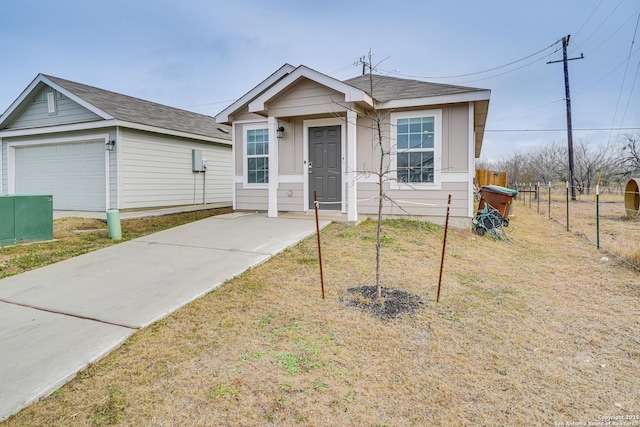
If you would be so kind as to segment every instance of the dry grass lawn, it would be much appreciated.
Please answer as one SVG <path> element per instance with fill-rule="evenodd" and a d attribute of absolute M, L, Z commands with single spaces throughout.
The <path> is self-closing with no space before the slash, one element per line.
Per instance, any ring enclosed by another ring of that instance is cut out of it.
<path fill-rule="evenodd" d="M 134 336 L 120 348 L 82 373 L 67 385 L 1 424 L 8 426 L 74 426 L 97 425 L 158 426 L 189 425 L 214 426 L 315 426 L 550 425 L 569 422 L 596 422 L 609 415 L 640 415 L 640 288 L 638 272 L 613 259 L 609 261 L 582 237 L 565 231 L 563 225 L 520 205 L 506 230 L 514 244 L 478 237 L 465 230 L 452 230 L 449 235 L 440 303 L 435 302 L 443 229 L 399 220 L 384 225 L 383 285 L 405 290 L 422 298 L 423 306 L 394 320 L 384 320 L 339 302 L 347 288 L 374 282 L 374 223 L 353 227 L 333 223 L 322 234 L 327 300 L 321 300 L 314 236 Z"/>
<path fill-rule="evenodd" d="M 578 194 L 577 200 L 569 203 L 569 230 L 579 234 L 588 239 L 595 248 L 598 242 L 598 225 L 600 229 L 599 234 L 600 248 L 612 255 L 640 270 L 640 216 L 627 216 L 624 202 L 625 194 L 618 192 L 602 191 L 599 200 L 599 206 L 596 205 L 595 194 Z M 566 188 L 554 187 L 551 196 L 551 217 L 563 225 L 566 230 L 567 217 Z M 522 193 L 515 203 L 516 210 L 523 206 L 531 206 L 532 210 L 538 212 L 538 203 L 527 194 Z M 539 207 L 540 214 L 549 217 L 549 192 L 543 188 L 541 192 L 541 199 Z"/>

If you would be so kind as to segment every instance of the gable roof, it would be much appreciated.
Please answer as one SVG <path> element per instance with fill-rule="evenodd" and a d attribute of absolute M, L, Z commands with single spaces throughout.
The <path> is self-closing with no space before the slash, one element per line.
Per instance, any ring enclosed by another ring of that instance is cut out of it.
<path fill-rule="evenodd" d="M 378 75 L 364 75 L 345 80 L 344 82 L 367 93 L 372 92 L 377 103 L 376 107 L 380 109 L 410 108 L 432 105 L 467 102 L 473 102 L 474 107 L 473 114 L 473 119 L 475 135 L 475 141 L 474 154 L 476 158 L 480 157 L 484 134 L 491 91 L 486 89 L 429 82 Z"/>
<path fill-rule="evenodd" d="M 301 65 L 284 77 L 278 82 L 266 90 L 249 104 L 249 112 L 259 112 L 264 110 L 265 102 L 277 95 L 287 88 L 291 86 L 301 79 L 305 78 L 316 82 L 345 95 L 345 102 L 364 102 L 372 106 L 373 102 L 367 92 L 321 73 L 305 66 Z"/>
<path fill-rule="evenodd" d="M 49 86 L 106 120 L 116 119 L 118 125 L 136 124 L 148 126 L 153 128 L 169 130 L 223 140 L 222 142 L 230 141 L 230 136 L 226 127 L 217 123 L 213 117 L 175 108 L 106 90 L 56 77 L 43 74 L 39 74 L 31 84 L 0 118 L 0 129 L 14 116 L 19 113 L 22 105 L 30 100 L 32 95 L 44 84 Z"/>
<path fill-rule="evenodd" d="M 372 75 L 373 83 L 373 100 L 371 96 L 371 84 L 369 75 L 364 75 L 341 81 L 302 65 L 294 68 L 290 64 L 286 64 L 216 116 L 217 120 L 222 123 L 228 122 L 231 115 L 246 105 L 250 112 L 260 112 L 264 110 L 264 104 L 272 98 L 302 78 L 306 78 L 345 94 L 345 102 L 363 102 L 372 106 L 375 99 L 377 109 L 381 109 L 411 107 L 461 102 L 489 101 L 491 91 L 487 89 L 428 82 L 380 75 Z"/>
<path fill-rule="evenodd" d="M 295 67 L 287 63 L 285 64 L 256 86 L 232 104 L 216 115 L 215 118 L 219 123 L 224 123 L 229 121 L 229 116 L 246 104 L 253 100 L 260 94 L 267 89 L 294 70 L 295 70 Z"/>
<path fill-rule="evenodd" d="M 370 96 L 371 84 L 369 74 L 341 81 L 304 66 L 294 67 L 286 64 L 274 73 L 217 115 L 216 118 L 221 124 L 230 122 L 234 113 L 246 107 L 249 112 L 264 113 L 266 103 L 303 78 L 314 81 L 344 94 L 346 102 L 354 102 L 366 104 L 381 109 L 415 108 L 456 103 L 473 103 L 474 108 L 475 156 L 479 158 L 482 145 L 491 91 L 486 89 L 437 83 L 379 75 L 372 75 L 373 83 L 373 97 Z"/>
<path fill-rule="evenodd" d="M 373 74 L 370 79 L 369 75 L 364 75 L 345 80 L 344 82 L 361 90 L 368 93 L 372 92 L 371 87 L 373 83 L 373 94 L 375 99 L 379 102 L 383 103 L 395 100 L 403 99 L 424 98 L 436 96 L 441 96 L 463 94 L 474 92 L 483 91 L 483 89 L 445 84 L 436 83 L 407 79 L 378 75 Z"/>

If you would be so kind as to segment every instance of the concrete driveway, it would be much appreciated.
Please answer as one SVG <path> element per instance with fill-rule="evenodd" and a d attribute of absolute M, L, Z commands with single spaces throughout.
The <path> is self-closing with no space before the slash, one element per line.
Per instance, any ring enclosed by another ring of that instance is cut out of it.
<path fill-rule="evenodd" d="M 237 213 L 213 217 L 116 245 L 32 271 L 0 280 L 0 421 L 59 388 L 89 364 L 105 356 L 139 329 L 149 325 L 214 289 L 234 277 L 315 233 L 315 222 L 309 219 L 267 218 L 265 214 L 250 214 Z M 321 227 L 328 225 L 330 221 L 321 221 Z"/>

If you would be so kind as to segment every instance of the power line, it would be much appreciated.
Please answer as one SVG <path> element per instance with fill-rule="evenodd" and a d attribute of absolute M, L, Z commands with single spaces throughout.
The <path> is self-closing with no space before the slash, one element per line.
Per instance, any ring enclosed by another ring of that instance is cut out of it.
<path fill-rule="evenodd" d="M 485 132 L 565 132 L 567 128 L 557 128 L 555 129 L 485 129 Z M 627 130 L 640 130 L 640 127 L 627 127 L 623 128 L 621 127 L 619 128 L 573 128 L 573 131 L 596 131 Z"/>
<path fill-rule="evenodd" d="M 627 59 L 625 59 L 618 64 L 612 69 L 608 72 L 602 77 L 596 81 L 590 86 L 574 94 L 574 97 L 579 96 L 590 90 L 596 86 L 612 74 L 623 65 L 626 63 Z M 505 120 L 545 107 L 565 100 L 564 98 L 549 102 L 515 114 L 505 117 L 500 118 L 491 121 L 496 122 Z M 630 54 L 633 56 L 639 52 L 640 48 L 638 48 Z M 638 72 L 638 68 L 636 71 L 636 79 Z M 634 86 L 636 80 L 634 78 Z M 631 92 L 633 94 L 633 87 Z M 640 62 L 638 67 L 640 68 Z"/>
<path fill-rule="evenodd" d="M 635 41 L 636 36 L 640 22 L 640 13 L 638 13 L 638 17 L 635 28 L 630 47 L 629 52 L 627 59 L 627 63 L 625 67 L 625 71 L 618 99 L 618 103 L 616 105 L 616 115 L 618 108 L 618 104 L 620 100 L 629 63 Z M 631 98 L 635 84 L 636 79 L 637 77 L 638 69 L 637 67 L 631 90 L 629 93 L 629 98 L 625 108 L 625 110 L 622 118 L 620 124 L 622 127 Z M 615 113 L 614 116 L 614 123 L 611 125 L 615 124 Z M 639 61 L 638 67 L 640 67 L 640 63 Z"/>
<path fill-rule="evenodd" d="M 514 69 L 507 71 L 494 75 L 482 78 L 457 82 L 457 84 L 464 84 L 491 79 L 497 77 L 512 73 L 521 69 L 525 68 L 538 62 L 539 62 L 540 59 L 536 59 L 532 61 Z"/>
<path fill-rule="evenodd" d="M 640 9 L 638 9 L 623 23 L 612 33 L 606 38 L 598 45 L 590 51 L 589 50 L 589 54 L 593 54 L 596 51 L 601 47 L 623 28 L 627 23 L 631 21 L 636 14 L 640 12 Z"/>
<path fill-rule="evenodd" d="M 600 1 L 593 11 L 592 12 L 587 19 L 576 33 L 575 32 L 574 38 L 578 36 L 578 35 L 587 24 L 593 16 L 604 0 L 600 0 Z"/>
<path fill-rule="evenodd" d="M 508 116 L 496 119 L 493 119 L 492 122 L 497 122 L 513 118 L 530 112 L 556 103 L 564 101 L 564 98 L 561 98 L 554 101 L 546 103 L 518 113 Z"/>
<path fill-rule="evenodd" d="M 601 23 L 587 38 L 583 40 L 583 44 L 584 43 L 592 37 L 607 21 L 613 14 L 624 1 L 625 0 L 620 0 L 620 1 L 617 5 Z"/>
<path fill-rule="evenodd" d="M 635 86 L 636 81 L 640 70 L 640 60 L 636 69 L 636 70 L 634 78 L 631 89 L 630 88 L 629 96 L 621 122 L 622 125 L 626 116 L 627 111 L 629 107 L 629 106 Z"/>
<path fill-rule="evenodd" d="M 623 65 L 627 62 L 627 59 L 624 59 L 623 61 L 618 64 L 605 75 L 590 86 L 587 88 L 577 93 L 576 95 L 580 95 L 584 93 L 593 88 Z M 631 56 L 633 56 L 640 51 L 640 47 L 631 53 Z"/>
<path fill-rule="evenodd" d="M 549 49 L 558 44 L 561 41 L 559 40 L 546 47 L 524 57 L 506 64 L 491 68 L 486 70 L 470 73 L 458 75 L 448 76 L 419 76 L 400 73 L 392 70 L 380 70 L 382 71 L 404 77 L 420 79 L 449 79 L 465 77 L 481 74 L 493 71 L 510 66 L 523 61 L 539 54 Z"/>

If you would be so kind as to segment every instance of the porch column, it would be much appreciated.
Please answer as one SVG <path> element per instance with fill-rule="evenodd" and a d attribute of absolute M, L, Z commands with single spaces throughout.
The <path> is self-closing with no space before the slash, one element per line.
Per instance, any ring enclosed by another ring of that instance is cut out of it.
<path fill-rule="evenodd" d="M 356 158 L 357 144 L 357 112 L 348 109 L 347 114 L 347 180 L 348 196 L 347 219 L 351 222 L 356 222 L 358 217 L 357 202 L 357 183 L 356 179 L 357 175 L 357 162 Z"/>
<path fill-rule="evenodd" d="M 277 217 L 278 215 L 277 192 L 279 184 L 278 179 L 279 175 L 278 156 L 278 141 L 276 137 L 276 133 L 277 121 L 275 117 L 269 115 L 268 120 L 269 155 L 268 158 L 269 163 L 268 176 L 268 217 Z"/>

